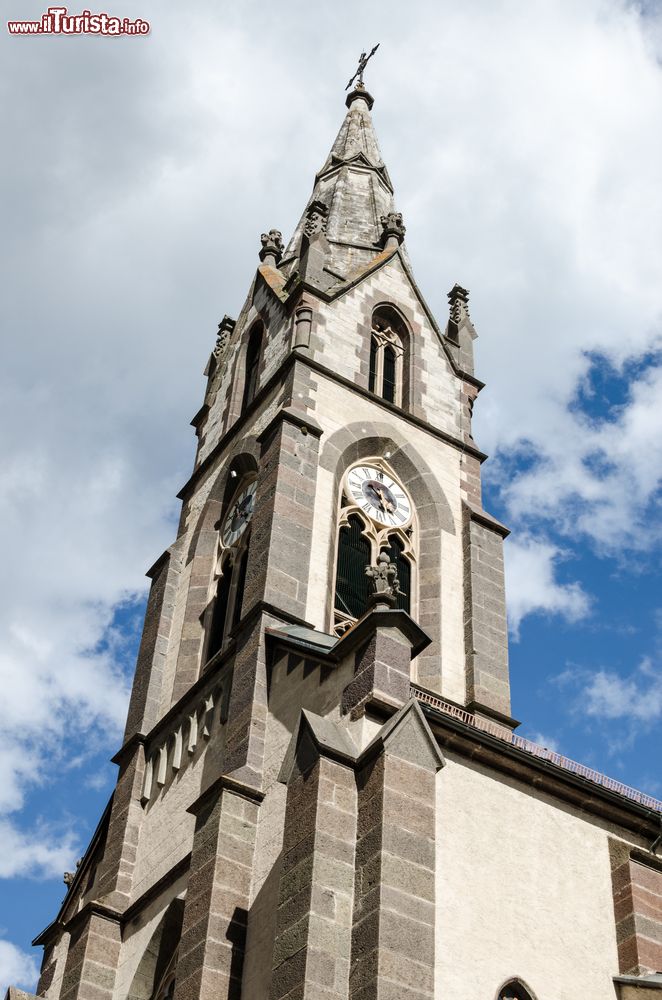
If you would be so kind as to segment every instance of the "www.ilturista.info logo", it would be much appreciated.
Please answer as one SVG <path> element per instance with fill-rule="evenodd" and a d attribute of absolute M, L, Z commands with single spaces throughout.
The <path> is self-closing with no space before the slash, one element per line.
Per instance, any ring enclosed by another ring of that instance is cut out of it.
<path fill-rule="evenodd" d="M 144 35 L 150 32 L 150 23 L 140 18 L 134 20 L 112 16 L 106 13 L 93 14 L 88 10 L 83 10 L 80 14 L 70 15 L 66 7 L 49 7 L 39 21 L 7 21 L 9 34 L 20 35 L 80 34 L 95 34 L 115 36 L 126 35 Z"/>

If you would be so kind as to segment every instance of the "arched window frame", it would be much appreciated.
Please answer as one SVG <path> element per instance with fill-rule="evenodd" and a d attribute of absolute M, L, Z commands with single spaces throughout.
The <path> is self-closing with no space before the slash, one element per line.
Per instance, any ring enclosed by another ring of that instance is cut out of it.
<path fill-rule="evenodd" d="M 264 341 L 264 324 L 259 320 L 252 325 L 249 333 L 243 366 L 244 378 L 242 395 L 241 414 L 245 412 L 253 401 L 257 392 Z"/>
<path fill-rule="evenodd" d="M 219 530 L 214 568 L 209 587 L 208 599 L 204 619 L 205 640 L 204 644 L 203 661 L 204 668 L 227 648 L 231 632 L 240 619 L 241 615 L 244 590 L 246 565 L 252 527 L 251 522 L 234 543 L 227 545 L 223 542 L 222 527 L 227 513 L 241 493 L 252 483 L 256 481 L 256 476 L 252 474 L 239 479 L 237 487 L 232 493 L 229 502 L 225 505 L 218 523 Z M 229 584 L 221 637 L 213 650 L 209 647 L 213 637 L 213 626 L 217 610 L 216 605 L 221 580 L 229 576 Z"/>
<path fill-rule="evenodd" d="M 178 952 L 179 948 L 177 948 L 169 962 L 166 971 L 157 985 L 152 996 L 151 1000 L 172 1000 L 174 993 L 176 977 L 176 971 L 178 959 Z"/>
<path fill-rule="evenodd" d="M 379 553 L 385 549 L 389 549 L 392 538 L 398 538 L 403 547 L 402 556 L 408 561 L 410 569 L 410 578 L 409 613 L 415 618 L 418 610 L 417 551 L 419 533 L 415 509 L 411 501 L 411 515 L 408 521 L 400 527 L 384 525 L 370 517 L 353 499 L 348 486 L 348 477 L 353 468 L 364 465 L 376 467 L 397 481 L 398 476 L 382 457 L 366 457 L 352 464 L 344 474 L 339 492 L 334 554 L 332 598 L 332 605 L 330 619 L 330 630 L 340 636 L 358 620 L 342 609 L 336 607 L 336 597 L 340 535 L 342 529 L 348 526 L 350 517 L 355 516 L 359 518 L 363 526 L 362 534 L 368 542 L 370 549 L 370 564 L 376 564 Z"/>
<path fill-rule="evenodd" d="M 408 359 L 409 333 L 405 322 L 392 306 L 379 306 L 373 311 L 371 325 L 368 387 L 370 392 L 400 407 L 408 406 Z M 385 377 L 388 368 L 387 357 L 389 353 L 393 356 L 394 375 L 392 391 L 389 391 L 388 381 Z"/>
<path fill-rule="evenodd" d="M 181 932 L 184 907 L 184 899 L 178 896 L 169 903 L 163 915 L 145 946 L 134 972 L 127 995 L 135 1000 L 172 1000 Z"/>
<path fill-rule="evenodd" d="M 507 979 L 497 991 L 496 1000 L 527 1000 L 536 1000 L 535 993 L 518 977 Z"/>

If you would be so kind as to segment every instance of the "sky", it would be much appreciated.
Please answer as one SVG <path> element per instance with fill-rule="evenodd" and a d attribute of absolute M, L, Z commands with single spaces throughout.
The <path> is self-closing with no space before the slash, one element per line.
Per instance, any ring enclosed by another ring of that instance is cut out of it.
<path fill-rule="evenodd" d="M 506 547 L 513 709 L 523 735 L 661 798 L 660 760 L 662 715 L 661 477 L 662 453 L 662 4 L 603 0 L 451 0 L 302 2 L 109 0 L 108 13 L 149 20 L 150 34 L 137 37 L 12 37 L 6 20 L 39 17 L 46 8 L 27 0 L 3 0 L 0 30 L 2 257 L 0 400 L 0 517 L 4 570 L 0 579 L 0 983 L 34 988 L 39 952 L 29 942 L 55 915 L 64 894 L 62 875 L 83 852 L 112 790 L 116 771 L 109 759 L 119 745 L 145 602 L 145 571 L 174 539 L 179 508 L 175 496 L 192 469 L 195 439 L 189 421 L 202 402 L 204 369 L 221 316 L 238 314 L 256 266 L 260 234 L 276 226 L 288 239 L 344 115 L 344 88 L 363 49 L 382 43 L 365 77 L 376 102 L 373 118 L 407 229 L 407 244 L 417 281 L 442 326 L 447 314 L 446 292 L 457 282 L 470 289 L 478 376 L 488 384 L 474 408 L 474 437 L 491 458 L 483 468 L 486 507 L 513 530 Z"/>

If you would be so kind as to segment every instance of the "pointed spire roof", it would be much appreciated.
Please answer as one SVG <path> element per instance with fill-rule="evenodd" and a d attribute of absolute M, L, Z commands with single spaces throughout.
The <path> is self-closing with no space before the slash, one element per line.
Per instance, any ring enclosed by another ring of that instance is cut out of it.
<path fill-rule="evenodd" d="M 373 98 L 362 86 L 358 86 L 346 97 L 347 113 L 324 164 L 316 176 L 311 196 L 284 255 L 282 265 L 290 274 L 295 268 L 305 272 L 306 280 L 325 290 L 369 264 L 384 248 L 387 237 L 382 218 L 396 216 L 392 185 L 381 155 L 371 116 Z"/>
<path fill-rule="evenodd" d="M 370 112 L 374 102 L 366 90 L 356 88 L 347 98 L 348 111 L 325 163 L 317 178 L 322 176 L 340 162 L 348 162 L 355 159 L 364 160 L 366 166 L 373 167 L 385 174 L 385 169 Z"/>

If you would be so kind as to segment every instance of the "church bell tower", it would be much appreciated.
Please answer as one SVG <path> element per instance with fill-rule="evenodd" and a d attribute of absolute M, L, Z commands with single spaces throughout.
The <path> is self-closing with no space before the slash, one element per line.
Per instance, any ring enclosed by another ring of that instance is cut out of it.
<path fill-rule="evenodd" d="M 432 997 L 434 976 L 436 776 L 445 762 L 421 705 L 434 702 L 511 730 L 502 548 L 507 530 L 481 507 L 481 454 L 471 434 L 472 408 L 482 384 L 473 373 L 473 328 L 466 289 L 456 284 L 448 294 L 449 316 L 439 326 L 415 281 L 405 243 L 405 228 L 371 120 L 372 98 L 360 80 L 346 98 L 346 115 L 287 247 L 276 228 L 260 236 L 259 263 L 238 318 L 223 317 L 207 367 L 204 403 L 193 420 L 198 444 L 193 472 L 181 491 L 182 511 L 176 539 L 150 570 L 151 588 L 114 794 L 55 920 L 37 940 L 46 948 L 38 995 L 54 1000 L 286 1000 L 363 1000 L 406 994 L 408 1000 Z"/>

